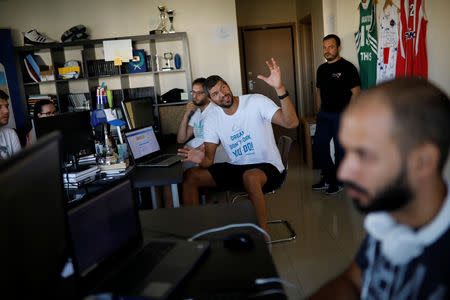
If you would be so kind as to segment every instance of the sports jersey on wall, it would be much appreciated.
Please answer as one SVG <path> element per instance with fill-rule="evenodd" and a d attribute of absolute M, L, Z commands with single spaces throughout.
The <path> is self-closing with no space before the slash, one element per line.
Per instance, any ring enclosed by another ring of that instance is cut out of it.
<path fill-rule="evenodd" d="M 375 7 L 373 0 L 369 0 L 364 3 L 362 1 L 359 5 L 360 17 L 359 30 L 355 34 L 357 52 L 360 69 L 361 87 L 363 90 L 368 88 L 376 83 L 377 53 L 377 31 Z"/>
<path fill-rule="evenodd" d="M 399 9 L 392 5 L 390 5 L 381 11 L 380 20 L 380 34 L 378 42 L 378 51 L 377 74 L 376 84 L 378 84 L 395 78 L 396 72 L 397 51 L 399 39 Z"/>
<path fill-rule="evenodd" d="M 400 35 L 398 49 L 396 72 L 396 76 L 421 76 L 428 79 L 428 68 L 426 42 L 427 20 L 424 7 L 425 3 L 425 0 L 401 0 L 400 29 Z"/>

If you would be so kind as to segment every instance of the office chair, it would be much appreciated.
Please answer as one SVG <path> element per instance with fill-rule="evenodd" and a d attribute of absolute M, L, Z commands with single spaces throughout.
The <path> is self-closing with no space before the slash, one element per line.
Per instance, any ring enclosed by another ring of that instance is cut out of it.
<path fill-rule="evenodd" d="M 292 143 L 293 143 L 293 139 L 287 136 L 280 136 L 279 140 L 277 145 L 281 156 L 282 162 L 285 168 L 282 174 L 283 178 L 280 184 L 277 188 L 272 191 L 266 192 L 263 194 L 273 194 L 282 187 L 285 181 L 287 176 L 288 166 L 288 159 Z M 274 240 L 272 240 L 271 243 L 276 243 L 292 241 L 297 237 L 295 232 L 287 220 L 281 219 L 276 220 L 269 220 L 266 224 L 283 224 L 287 229 L 290 233 L 290 237 Z M 238 199 L 242 197 L 246 197 L 249 195 L 245 192 L 239 191 L 227 191 L 227 199 L 228 201 L 230 192 L 233 193 L 231 201 L 233 204 Z"/>

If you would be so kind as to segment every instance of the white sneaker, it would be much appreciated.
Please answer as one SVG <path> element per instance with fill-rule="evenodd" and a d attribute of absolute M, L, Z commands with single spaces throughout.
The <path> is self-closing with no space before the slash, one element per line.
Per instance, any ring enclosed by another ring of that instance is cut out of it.
<path fill-rule="evenodd" d="M 22 34 L 24 35 L 24 44 L 33 44 L 31 45 L 40 44 L 55 43 L 56 41 L 49 38 L 39 33 L 37 30 L 34 29 Z"/>

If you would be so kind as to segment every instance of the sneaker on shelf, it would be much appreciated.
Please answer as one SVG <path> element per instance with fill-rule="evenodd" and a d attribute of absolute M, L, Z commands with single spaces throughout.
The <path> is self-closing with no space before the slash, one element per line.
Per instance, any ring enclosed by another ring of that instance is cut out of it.
<path fill-rule="evenodd" d="M 320 181 L 320 182 L 317 183 L 312 185 L 312 189 L 315 190 L 324 190 L 328 188 L 329 188 L 329 184 L 324 181 L 326 180 L 322 177 Z"/>
<path fill-rule="evenodd" d="M 32 45 L 53 43 L 57 42 L 45 36 L 34 29 L 31 30 L 25 33 L 23 33 L 24 37 L 24 44 L 32 44 Z"/>
<path fill-rule="evenodd" d="M 342 191 L 343 190 L 343 186 L 342 185 L 338 185 L 334 184 L 335 185 L 331 185 L 326 189 L 325 194 L 329 195 L 333 195 L 338 193 Z"/>

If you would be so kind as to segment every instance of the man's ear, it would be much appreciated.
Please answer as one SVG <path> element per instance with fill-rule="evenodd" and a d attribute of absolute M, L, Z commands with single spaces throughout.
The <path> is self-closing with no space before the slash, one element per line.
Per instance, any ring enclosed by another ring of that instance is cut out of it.
<path fill-rule="evenodd" d="M 412 175 L 420 180 L 431 176 L 436 173 L 438 167 L 438 163 L 440 158 L 440 152 L 437 146 L 431 143 L 425 143 L 413 149 L 408 157 L 410 170 Z"/>

